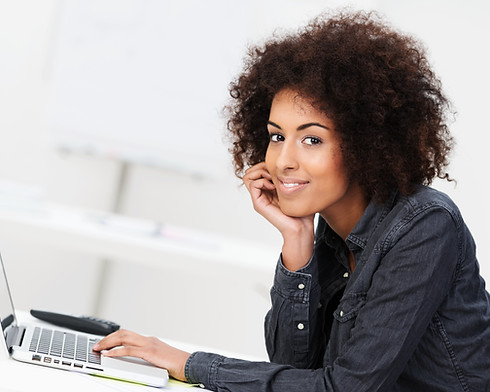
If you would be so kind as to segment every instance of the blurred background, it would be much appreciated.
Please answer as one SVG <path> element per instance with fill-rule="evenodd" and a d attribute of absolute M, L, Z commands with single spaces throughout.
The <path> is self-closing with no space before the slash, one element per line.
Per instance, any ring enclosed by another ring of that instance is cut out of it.
<path fill-rule="evenodd" d="M 422 40 L 456 112 L 451 128 L 457 142 L 450 171 L 458 184 L 436 181 L 434 186 L 448 193 L 456 201 L 477 242 L 482 275 L 490 280 L 489 212 L 488 203 L 489 182 L 484 178 L 489 168 L 487 149 L 490 141 L 487 114 L 490 67 L 488 49 L 490 3 L 483 0 L 438 0 L 432 1 L 372 0 L 347 2 L 338 0 L 207 0 L 0 0 L 0 249 L 9 277 L 17 309 L 33 308 L 101 316 L 140 332 L 265 359 L 262 320 L 269 306 L 269 290 L 281 244 L 280 235 L 253 210 L 246 190 L 234 176 L 225 136 L 225 120 L 221 109 L 227 102 L 229 82 L 239 73 L 248 46 L 259 43 L 274 33 L 298 27 L 321 12 L 345 6 L 378 11 L 395 25 Z"/>

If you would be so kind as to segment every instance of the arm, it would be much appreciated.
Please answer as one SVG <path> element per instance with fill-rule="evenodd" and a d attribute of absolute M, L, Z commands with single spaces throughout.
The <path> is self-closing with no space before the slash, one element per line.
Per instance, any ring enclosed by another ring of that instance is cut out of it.
<path fill-rule="evenodd" d="M 367 293 L 365 305 L 360 309 L 350 337 L 343 346 L 341 355 L 329 366 L 317 370 L 299 369 L 286 365 L 242 361 L 205 353 L 196 353 L 189 359 L 186 371 L 187 380 L 203 382 L 211 390 L 256 391 L 352 391 L 361 392 L 387 390 L 394 384 L 415 350 L 431 319 L 450 289 L 458 260 L 459 237 L 456 225 L 446 211 L 431 210 L 416 223 L 409 222 L 393 236 L 395 242 L 383 258 L 373 278 L 371 287 Z M 444 224 L 434 224 L 437 220 Z"/>
<path fill-rule="evenodd" d="M 340 263 L 335 256 L 336 250 L 327 246 L 324 239 L 326 226 L 326 222 L 320 217 L 318 224 L 313 256 L 305 267 L 295 272 L 287 270 L 280 259 L 277 266 L 273 286 L 271 290 L 272 307 L 266 316 L 265 325 L 265 334 L 267 351 L 272 362 L 292 365 L 298 368 L 306 368 L 313 369 L 322 367 L 327 343 L 329 339 L 333 318 L 333 312 L 338 305 L 346 283 L 345 266 Z"/>
<path fill-rule="evenodd" d="M 166 345 L 147 356 L 146 351 L 154 349 L 154 345 L 132 351 L 117 348 L 106 354 L 111 356 L 126 355 L 137 355 L 170 370 L 170 375 L 181 374 L 184 367 L 186 381 L 203 383 L 208 389 L 219 391 L 232 390 L 236 392 L 259 391 L 303 392 L 324 391 L 352 391 L 361 392 L 387 390 L 394 384 L 410 359 L 433 316 L 451 288 L 457 266 L 461 243 L 458 234 L 458 225 L 444 208 L 429 208 L 401 221 L 382 244 L 384 248 L 375 251 L 373 257 L 381 257 L 368 290 L 364 294 L 365 302 L 358 312 L 353 327 L 348 333 L 350 337 L 342 344 L 341 352 L 331 365 L 316 370 L 298 369 L 290 365 L 238 360 L 201 352 L 194 353 L 186 360 L 188 353 L 168 351 Z M 120 345 L 120 340 L 109 340 L 110 336 L 101 342 L 98 349 L 107 349 Z M 338 329 L 343 327 L 342 312 L 336 312 Z"/>
<path fill-rule="evenodd" d="M 244 177 L 244 183 L 250 193 L 255 210 L 262 215 L 281 231 L 284 241 L 282 254 L 284 259 L 288 261 L 287 268 L 294 271 L 306 265 L 313 251 L 314 235 L 313 226 L 313 216 L 302 218 L 294 218 L 287 216 L 280 210 L 274 186 L 263 162 L 248 169 Z M 121 330 L 103 339 L 94 349 L 98 351 L 111 349 L 103 353 L 108 356 L 133 356 L 142 358 L 159 366 L 166 368 L 173 377 L 184 381 L 184 366 L 190 354 L 177 349 L 162 342 L 155 338 L 142 336 L 129 331 Z M 302 308 L 307 309 L 307 305 Z"/>
<path fill-rule="evenodd" d="M 250 193 L 255 210 L 272 223 L 281 233 L 284 239 L 282 254 L 277 266 L 274 283 L 271 293 L 272 307 L 266 316 L 265 325 L 265 333 L 267 350 L 271 361 L 278 363 L 293 365 L 300 368 L 319 367 L 326 345 L 317 343 L 326 339 L 321 339 L 321 317 L 319 317 L 320 288 L 318 280 L 316 257 L 312 257 L 314 240 L 313 235 L 313 217 L 295 218 L 284 215 L 280 209 L 274 185 L 264 163 L 260 163 L 247 170 L 243 181 Z"/>
<path fill-rule="evenodd" d="M 182 379 L 182 371 L 185 365 L 185 379 L 190 382 L 203 384 L 209 389 L 219 391 L 233 390 L 234 392 L 263 391 L 294 392 L 344 391 L 369 392 L 389 389 L 396 381 L 411 356 L 437 308 L 450 290 L 458 258 L 458 237 L 456 225 L 444 210 L 432 210 L 427 217 L 411 227 L 401 227 L 395 235 L 395 242 L 380 262 L 367 295 L 365 305 L 360 309 L 349 339 L 344 344 L 341 355 L 329 366 L 315 370 L 295 368 L 289 365 L 260 362 L 251 362 L 228 358 L 215 354 L 196 352 L 186 359 L 188 354 L 151 340 L 141 341 L 142 346 L 133 348 L 134 338 L 125 341 L 110 335 L 100 342 L 97 349 L 104 349 L 127 344 L 131 346 L 109 350 L 106 354 L 111 356 L 128 355 L 138 356 L 168 369 L 172 376 Z M 444 224 L 433 224 L 440 219 Z"/>
<path fill-rule="evenodd" d="M 317 263 L 316 257 L 313 256 L 308 265 L 299 271 L 293 272 L 286 269 L 280 259 L 278 263 L 271 295 L 272 306 L 265 319 L 265 334 L 267 351 L 272 362 L 292 365 L 298 368 L 318 368 L 322 366 L 322 360 L 325 350 L 325 344 L 327 337 L 322 336 L 322 313 L 319 307 L 321 289 L 318 282 Z"/>

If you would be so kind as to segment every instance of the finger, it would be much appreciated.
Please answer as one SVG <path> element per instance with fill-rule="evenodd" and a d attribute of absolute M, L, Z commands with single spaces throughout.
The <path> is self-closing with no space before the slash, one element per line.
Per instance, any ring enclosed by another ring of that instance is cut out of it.
<path fill-rule="evenodd" d="M 272 184 L 267 184 L 264 179 L 263 187 L 258 186 L 258 188 L 253 187 L 250 189 L 250 193 L 254 209 L 262 215 L 265 216 L 271 213 L 275 213 L 277 209 L 269 210 L 270 207 L 278 207 L 278 202 L 276 193 L 273 185 L 268 189 L 267 187 Z"/>
<path fill-rule="evenodd" d="M 250 183 L 250 186 L 249 190 L 255 189 L 260 190 L 267 189 L 265 190 L 273 191 L 276 189 L 274 184 L 268 180 L 263 178 L 254 181 Z"/>
<path fill-rule="evenodd" d="M 139 346 L 143 345 L 144 341 L 144 337 L 143 336 L 127 330 L 121 329 L 107 336 L 98 342 L 93 348 L 96 351 L 111 349 L 118 346 L 130 345 L 131 346 Z"/>
<path fill-rule="evenodd" d="M 268 178 L 266 179 L 271 179 L 270 173 L 268 171 L 265 165 L 266 164 L 262 162 L 262 163 L 257 164 L 246 170 L 243 178 L 244 180 L 257 179 L 261 177 Z"/>
<path fill-rule="evenodd" d="M 263 180 L 255 184 L 248 189 L 252 200 L 252 202 L 255 208 L 258 207 L 258 204 L 266 206 L 272 202 L 276 197 L 275 192 L 275 188 L 273 184 L 269 183 L 265 180 Z"/>
<path fill-rule="evenodd" d="M 101 351 L 101 354 L 108 357 L 117 357 L 126 356 L 137 357 L 141 358 L 144 350 L 140 347 L 128 346 L 118 346 L 120 347 L 115 347 L 111 349 Z"/>
<path fill-rule="evenodd" d="M 183 368 L 190 354 L 181 350 L 174 348 L 154 337 L 145 337 L 143 346 L 134 346 L 128 345 L 116 347 L 109 350 L 104 350 L 100 353 L 107 357 L 136 357 L 147 361 L 159 367 L 167 369 L 174 378 L 179 371 Z M 183 381 L 186 377 L 182 374 L 177 377 Z"/>
<path fill-rule="evenodd" d="M 131 357 L 140 358 L 153 364 L 160 367 L 167 368 L 166 361 L 167 359 L 164 354 L 159 357 L 155 355 L 155 352 L 151 344 L 146 345 L 141 347 L 131 346 L 123 346 L 115 347 L 109 350 L 105 350 L 101 351 L 101 354 L 106 357 L 114 358 L 121 357 Z"/>
<path fill-rule="evenodd" d="M 243 177 L 243 181 L 246 186 L 247 186 L 255 181 L 262 179 L 265 179 L 272 183 L 272 179 L 269 173 L 265 171 L 255 171 L 250 173 L 247 176 Z"/>
<path fill-rule="evenodd" d="M 248 177 L 244 179 L 244 183 L 247 189 L 251 192 L 251 188 L 265 188 L 269 190 L 275 189 L 269 174 L 265 172 L 254 172 Z"/>
<path fill-rule="evenodd" d="M 266 168 L 266 165 L 264 161 L 262 161 L 248 168 L 245 172 L 246 173 L 250 171 L 258 169 L 262 169 Z"/>

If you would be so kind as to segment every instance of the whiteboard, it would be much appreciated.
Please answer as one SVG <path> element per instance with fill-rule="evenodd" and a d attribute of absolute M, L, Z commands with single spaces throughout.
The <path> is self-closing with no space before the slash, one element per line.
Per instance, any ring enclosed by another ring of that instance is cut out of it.
<path fill-rule="evenodd" d="M 62 149 L 100 155 L 116 159 L 164 167 L 214 177 L 232 172 L 231 161 L 224 138 L 226 122 L 221 111 L 228 98 L 228 85 L 241 69 L 242 58 L 246 52 L 246 33 L 250 19 L 250 9 L 245 2 L 234 2 L 222 0 L 66 0 L 61 5 L 53 40 L 49 112 L 54 144 Z"/>

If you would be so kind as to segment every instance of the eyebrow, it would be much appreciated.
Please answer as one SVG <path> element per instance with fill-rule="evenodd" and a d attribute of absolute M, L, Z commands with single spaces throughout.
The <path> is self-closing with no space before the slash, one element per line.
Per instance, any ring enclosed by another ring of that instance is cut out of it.
<path fill-rule="evenodd" d="M 314 122 L 310 122 L 312 123 L 307 123 L 300 125 L 297 129 L 297 131 L 300 131 L 313 126 L 317 126 L 323 128 L 327 130 L 330 130 L 330 128 L 320 123 Z M 279 125 L 271 121 L 268 121 L 267 123 L 279 129 L 282 129 Z"/>

